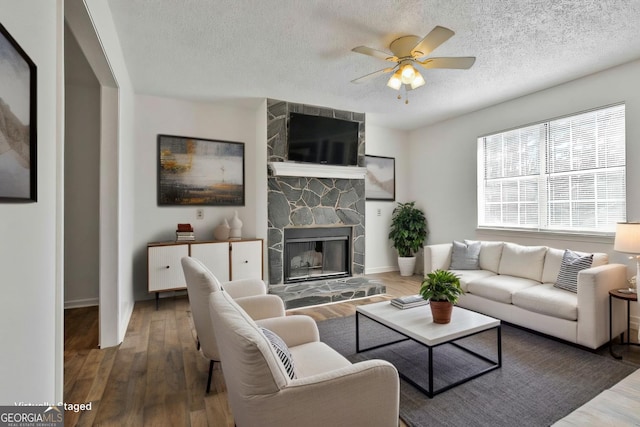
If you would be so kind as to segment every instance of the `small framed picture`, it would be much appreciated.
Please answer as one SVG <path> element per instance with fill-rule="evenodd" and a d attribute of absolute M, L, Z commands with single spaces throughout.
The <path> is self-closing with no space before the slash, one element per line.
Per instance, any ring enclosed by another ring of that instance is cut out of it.
<path fill-rule="evenodd" d="M 0 23 L 0 202 L 35 202 L 37 198 L 37 160 L 36 137 L 37 126 L 36 113 L 37 109 L 36 100 L 37 79 L 36 74 L 37 69 L 34 63 L 4 27 Z"/>
<path fill-rule="evenodd" d="M 244 143 L 166 135 L 158 135 L 158 205 L 202 205 L 225 206 L 245 206 L 244 159 Z"/>
<path fill-rule="evenodd" d="M 365 160 L 366 173 L 365 180 L 365 192 L 366 200 L 395 201 L 395 158 L 378 156 L 366 155 Z"/>

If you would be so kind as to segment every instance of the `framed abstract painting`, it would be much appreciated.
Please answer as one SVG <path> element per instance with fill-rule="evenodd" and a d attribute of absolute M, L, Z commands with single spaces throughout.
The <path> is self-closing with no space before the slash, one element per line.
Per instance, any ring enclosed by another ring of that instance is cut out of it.
<path fill-rule="evenodd" d="M 245 206 L 244 143 L 197 138 L 167 135 L 158 135 L 158 188 L 157 201 L 158 205 L 200 205 L 223 206 Z"/>
<path fill-rule="evenodd" d="M 378 156 L 366 155 L 365 160 L 366 173 L 365 180 L 365 194 L 366 200 L 391 201 L 395 201 L 395 158 Z"/>
<path fill-rule="evenodd" d="M 36 67 L 34 63 L 4 27 L 0 23 L 0 202 L 35 202 L 37 198 L 37 171 L 36 167 L 37 151 L 36 142 L 37 124 L 36 115 L 37 107 L 36 103 L 37 99 L 36 93 L 37 85 Z"/>

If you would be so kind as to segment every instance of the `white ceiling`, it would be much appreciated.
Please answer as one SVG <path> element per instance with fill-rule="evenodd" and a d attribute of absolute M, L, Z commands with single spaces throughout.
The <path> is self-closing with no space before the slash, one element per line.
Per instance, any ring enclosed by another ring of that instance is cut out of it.
<path fill-rule="evenodd" d="M 249 105 L 264 97 L 367 113 L 367 122 L 400 129 L 413 129 L 578 78 L 640 57 L 640 0 L 261 0 L 108 0 L 136 93 L 141 93 L 214 102 L 223 101 Z M 457 33 L 429 56 L 477 56 L 476 64 L 469 70 L 424 70 L 427 85 L 409 93 L 409 105 L 396 99 L 398 92 L 386 87 L 387 74 L 361 85 L 350 83 L 353 79 L 388 66 L 388 62 L 352 52 L 352 48 L 361 45 L 387 51 L 389 43 L 397 37 L 410 34 L 424 36 L 437 24 L 451 29 Z"/>

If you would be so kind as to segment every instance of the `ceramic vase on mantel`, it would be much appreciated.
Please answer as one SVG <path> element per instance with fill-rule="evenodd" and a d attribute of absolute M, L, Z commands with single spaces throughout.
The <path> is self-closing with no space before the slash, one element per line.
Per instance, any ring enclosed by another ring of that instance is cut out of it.
<path fill-rule="evenodd" d="M 230 222 L 230 228 L 229 239 L 232 240 L 237 240 L 241 239 L 241 231 L 243 223 L 242 222 L 239 218 L 238 216 L 238 212 L 236 210 L 233 217 Z"/>
<path fill-rule="evenodd" d="M 221 224 L 217 226 L 214 230 L 214 236 L 215 240 L 219 240 L 221 241 L 228 240 L 230 236 L 230 226 L 226 218 L 225 218 Z"/>

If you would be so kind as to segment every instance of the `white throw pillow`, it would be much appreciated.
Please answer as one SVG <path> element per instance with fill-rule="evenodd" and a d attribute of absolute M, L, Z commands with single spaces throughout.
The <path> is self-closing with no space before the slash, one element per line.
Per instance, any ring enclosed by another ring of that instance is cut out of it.
<path fill-rule="evenodd" d="M 502 275 L 508 275 L 525 278 L 541 282 L 542 274 L 547 247 L 541 246 L 524 246 L 512 243 L 505 243 L 503 249 L 498 273 Z"/>

